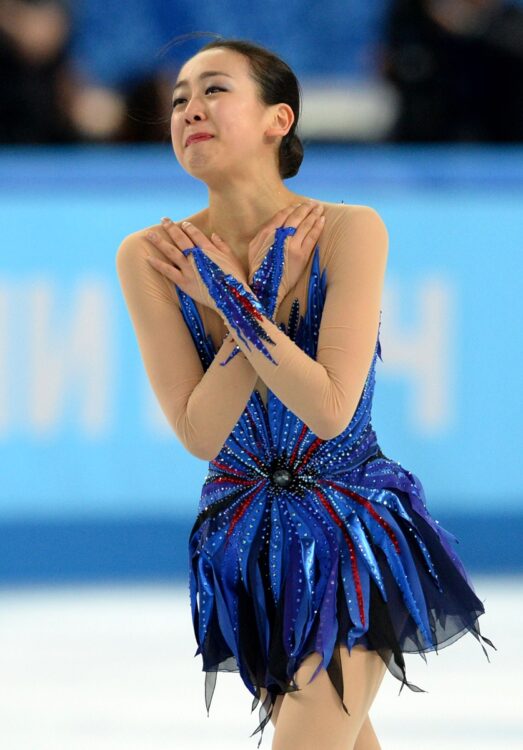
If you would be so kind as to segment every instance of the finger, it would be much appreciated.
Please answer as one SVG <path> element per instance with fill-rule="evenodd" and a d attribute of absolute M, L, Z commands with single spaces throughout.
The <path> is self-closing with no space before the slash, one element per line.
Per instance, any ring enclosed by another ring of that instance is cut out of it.
<path fill-rule="evenodd" d="M 299 204 L 293 204 L 277 211 L 275 215 L 272 217 L 261 227 L 256 236 L 256 244 L 262 244 L 265 248 L 266 241 L 268 237 L 273 235 L 275 229 L 281 226 L 285 226 L 288 218 L 293 212 Z"/>
<path fill-rule="evenodd" d="M 146 236 L 148 240 L 170 260 L 174 263 L 180 263 L 184 257 L 177 247 L 173 246 L 172 242 L 163 238 L 157 232 L 148 232 Z"/>
<path fill-rule="evenodd" d="M 325 217 L 320 215 L 310 229 L 307 235 L 302 243 L 302 247 L 306 247 L 306 253 L 316 246 L 318 240 L 323 230 L 325 223 Z"/>
<path fill-rule="evenodd" d="M 164 217 L 162 220 L 162 225 L 176 245 L 177 245 L 178 249 L 183 250 L 195 245 L 194 244 L 189 235 L 180 228 L 180 226 L 168 218 Z"/>
<path fill-rule="evenodd" d="M 180 270 L 171 264 L 163 261 L 153 256 L 147 256 L 148 262 L 157 270 L 169 279 L 178 284 L 182 283 L 184 277 Z"/>
<path fill-rule="evenodd" d="M 295 203 L 280 210 L 262 226 L 255 237 L 250 244 L 249 264 L 251 269 L 250 275 L 254 274 L 257 268 L 260 257 L 265 257 L 268 248 L 274 242 L 274 232 L 276 228 L 283 226 L 289 226 L 288 218 L 301 204 Z"/>
<path fill-rule="evenodd" d="M 220 236 L 213 232 L 211 235 L 211 239 L 215 244 L 218 249 L 224 252 L 230 252 L 230 250 L 229 246 Z"/>
<path fill-rule="evenodd" d="M 265 254 L 266 250 L 267 240 L 271 239 L 269 246 L 273 242 L 275 229 L 281 227 L 288 225 L 287 221 L 288 217 L 292 214 L 295 209 L 297 204 L 295 204 L 280 210 L 260 229 L 256 237 L 257 253 L 262 249 Z"/>
<path fill-rule="evenodd" d="M 293 212 L 286 223 L 287 226 L 293 226 L 297 227 L 313 210 L 320 214 L 323 210 L 323 206 L 317 201 L 306 201 L 306 202 L 294 208 Z"/>
<path fill-rule="evenodd" d="M 308 222 L 308 229 L 305 235 L 303 232 L 303 227 L 305 224 L 305 220 L 300 226 L 294 237 L 298 237 L 296 247 L 300 255 L 306 258 L 310 255 L 311 251 L 315 249 L 324 226 L 325 222 L 325 218 L 322 216 L 316 217 L 312 223 Z"/>
<path fill-rule="evenodd" d="M 294 235 L 294 239 L 295 243 L 301 244 L 311 229 L 323 213 L 323 207 L 319 206 L 308 213 L 302 221 L 300 222 Z"/>
<path fill-rule="evenodd" d="M 271 227 L 276 221 L 282 223 L 288 216 L 294 212 L 294 210 L 301 204 L 294 204 L 284 208 L 277 212 L 275 215 L 268 223 Z M 277 222 L 276 226 L 280 225 Z"/>
<path fill-rule="evenodd" d="M 189 222 L 182 222 L 182 229 L 188 236 L 193 243 L 195 245 L 199 246 L 202 250 L 210 252 L 218 249 L 216 245 L 207 238 L 199 229 Z"/>
<path fill-rule="evenodd" d="M 280 210 L 263 225 L 257 234 L 258 241 L 265 243 L 266 238 L 274 232 L 277 227 L 284 226 L 287 219 L 297 206 L 293 205 L 284 208 Z"/>

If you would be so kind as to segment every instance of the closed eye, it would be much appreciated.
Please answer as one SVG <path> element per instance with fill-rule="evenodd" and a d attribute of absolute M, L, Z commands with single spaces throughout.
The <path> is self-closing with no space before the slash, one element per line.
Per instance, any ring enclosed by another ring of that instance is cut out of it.
<path fill-rule="evenodd" d="M 212 89 L 215 89 L 219 91 L 226 91 L 223 88 L 215 85 L 211 85 L 206 88 L 205 93 L 206 93 Z M 173 108 L 177 106 L 178 103 L 184 101 L 184 98 L 179 97 L 174 100 L 172 104 Z"/>

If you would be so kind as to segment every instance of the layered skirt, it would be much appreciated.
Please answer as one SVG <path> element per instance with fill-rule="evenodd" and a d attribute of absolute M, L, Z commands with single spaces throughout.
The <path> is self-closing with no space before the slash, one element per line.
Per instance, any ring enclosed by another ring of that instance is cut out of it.
<path fill-rule="evenodd" d="M 299 689 L 293 678 L 303 659 L 315 651 L 323 657 L 312 679 L 325 668 L 345 710 L 350 715 L 350 706 L 345 705 L 340 648 L 359 644 L 378 653 L 393 676 L 413 691 L 426 692 L 407 679 L 404 653 L 424 654 L 446 647 L 470 631 L 489 658 L 483 642 L 495 649 L 494 644 L 480 633 L 478 619 L 486 610 L 454 548 L 458 540 L 429 514 L 420 479 L 374 447 L 374 453 L 351 471 L 309 475 L 305 484 L 293 480 L 282 461 L 276 458 L 264 472 L 248 478 L 221 457 L 212 466 L 206 481 L 200 509 L 189 538 L 190 592 L 194 631 L 205 674 L 205 700 L 209 712 L 218 672 L 237 671 L 254 698 L 252 710 L 260 703 L 259 723 L 253 734 L 260 732 L 259 747 L 277 695 Z M 262 703 L 262 687 L 268 691 Z"/>

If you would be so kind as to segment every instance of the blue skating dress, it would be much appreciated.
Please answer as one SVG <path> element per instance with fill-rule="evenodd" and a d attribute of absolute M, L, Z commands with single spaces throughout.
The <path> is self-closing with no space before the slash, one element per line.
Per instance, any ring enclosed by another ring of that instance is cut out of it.
<path fill-rule="evenodd" d="M 376 362 L 382 356 L 378 330 L 374 355 L 356 411 L 346 429 L 334 439 L 321 440 L 268 389 L 266 407 L 258 390 L 253 391 L 244 411 L 217 456 L 209 464 L 189 542 L 190 596 L 194 631 L 205 674 L 205 697 L 208 715 L 218 671 L 237 671 L 254 698 L 252 710 L 260 703 L 259 747 L 277 695 L 298 689 L 293 677 L 305 655 L 318 651 L 323 657 L 311 680 L 325 667 L 346 712 L 339 647 L 361 644 L 378 652 L 393 676 L 416 692 L 426 692 L 407 680 L 403 653 L 424 653 L 449 645 L 469 631 L 481 642 L 496 646 L 479 632 L 478 618 L 485 610 L 455 550 L 456 538 L 429 515 L 420 479 L 381 451 L 371 420 Z M 226 275 L 199 247 L 189 249 L 209 293 L 226 314 L 240 340 L 250 342 L 270 357 L 267 335 L 259 323 L 261 312 L 272 320 L 283 267 L 285 238 L 294 229 L 280 227 L 251 284 L 253 296 L 232 275 Z M 276 325 L 310 356 L 315 359 L 321 318 L 326 295 L 326 268 L 321 273 L 316 245 L 309 282 L 306 314 L 302 316 L 295 298 L 287 324 Z M 206 370 L 217 353 L 191 297 L 176 287 L 183 316 Z M 269 691 L 261 703 L 261 686 Z M 229 358 L 242 351 L 237 346 Z"/>

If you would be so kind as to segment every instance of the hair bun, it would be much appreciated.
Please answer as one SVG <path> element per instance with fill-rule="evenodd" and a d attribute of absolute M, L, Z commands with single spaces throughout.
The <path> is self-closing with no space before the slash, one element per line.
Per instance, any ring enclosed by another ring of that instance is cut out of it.
<path fill-rule="evenodd" d="M 295 131 L 291 136 L 286 136 L 282 141 L 280 145 L 280 172 L 283 179 L 295 176 L 298 172 L 304 157 L 304 150 L 301 140 Z"/>

